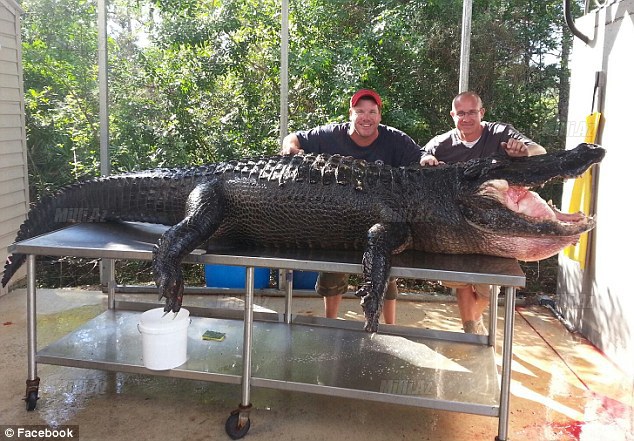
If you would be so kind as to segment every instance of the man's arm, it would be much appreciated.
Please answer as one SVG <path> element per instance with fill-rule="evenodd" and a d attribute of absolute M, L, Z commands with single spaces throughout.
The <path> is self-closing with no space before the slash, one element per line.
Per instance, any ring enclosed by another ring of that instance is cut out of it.
<path fill-rule="evenodd" d="M 296 134 L 292 133 L 283 138 L 282 147 L 280 153 L 283 155 L 292 154 L 303 153 L 303 149 L 301 148 L 299 140 Z"/>

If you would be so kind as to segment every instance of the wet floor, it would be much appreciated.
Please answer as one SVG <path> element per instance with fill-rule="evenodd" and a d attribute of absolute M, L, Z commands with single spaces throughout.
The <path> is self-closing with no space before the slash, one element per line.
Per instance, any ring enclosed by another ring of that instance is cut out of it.
<path fill-rule="evenodd" d="M 27 373 L 26 350 L 25 291 L 17 290 L 0 298 L 0 344 L 3 349 L 0 364 L 0 425 L 21 424 L 78 425 L 80 440 L 229 440 L 223 428 L 228 415 L 240 402 L 241 386 L 164 377 L 118 373 L 39 364 L 40 398 L 34 411 L 27 413 L 23 400 Z M 634 379 L 615 368 L 601 353 L 580 336 L 571 334 L 545 309 L 538 307 L 519 307 L 516 312 L 510 408 L 509 440 L 634 441 Z M 463 441 L 494 440 L 498 431 L 497 418 L 327 396 L 254 388 L 252 394 L 251 429 L 244 439 L 259 440 L 397 440 Z M 76 290 L 39 290 L 38 295 L 38 348 L 52 343 L 106 309 L 106 297 L 100 292 Z M 455 304 L 451 302 L 431 302 L 414 300 L 398 303 L 398 324 L 456 331 L 460 328 Z M 294 313 L 322 315 L 321 299 L 311 297 L 294 299 Z M 351 320 L 362 320 L 362 315 L 356 299 L 344 300 L 341 316 Z M 241 308 L 240 298 L 194 297 L 189 301 L 215 302 L 217 306 Z M 258 310 L 283 310 L 283 298 L 255 297 Z"/>

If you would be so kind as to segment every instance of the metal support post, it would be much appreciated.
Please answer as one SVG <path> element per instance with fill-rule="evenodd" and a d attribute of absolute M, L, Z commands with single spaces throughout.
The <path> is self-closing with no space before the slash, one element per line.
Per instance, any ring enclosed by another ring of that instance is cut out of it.
<path fill-rule="evenodd" d="M 27 339 L 27 348 L 28 380 L 35 380 L 37 377 L 37 367 L 35 359 L 36 355 L 37 337 L 36 298 L 35 255 L 28 255 L 27 258 Z"/>
<path fill-rule="evenodd" d="M 510 390 L 512 367 L 512 347 L 514 323 L 515 298 L 516 288 L 507 286 L 505 292 L 505 307 L 504 340 L 502 359 L 502 370 L 500 391 L 501 395 L 500 399 L 498 436 L 496 437 L 496 441 L 507 441 L 510 405 Z"/>
<path fill-rule="evenodd" d="M 470 52 L 471 25 L 472 23 L 472 0 L 463 0 L 462 29 L 460 60 L 459 87 L 459 93 L 467 91 L 469 87 L 469 74 Z"/>
<path fill-rule="evenodd" d="M 496 343 L 497 323 L 497 313 L 498 299 L 499 287 L 496 285 L 492 285 L 491 288 L 490 298 L 489 317 L 489 323 L 488 327 L 489 331 L 488 340 L 488 345 L 494 347 Z"/>
<path fill-rule="evenodd" d="M 293 270 L 286 270 L 286 292 L 285 301 L 286 299 L 285 308 L 285 323 L 290 325 L 292 316 L 292 305 L 293 283 Z"/>
<path fill-rule="evenodd" d="M 238 422 L 238 427 L 242 427 L 248 424 L 250 407 L 251 407 L 250 398 L 251 372 L 252 339 L 253 325 L 254 282 L 255 272 L 255 268 L 251 266 L 246 266 L 246 275 L 244 315 L 243 361 L 242 388 L 242 400 L 240 406 L 240 410 Z"/>
<path fill-rule="evenodd" d="M 115 272 L 115 259 L 104 259 L 104 267 L 105 275 L 107 283 L 108 301 L 108 309 L 115 309 L 115 291 L 116 287 Z"/>

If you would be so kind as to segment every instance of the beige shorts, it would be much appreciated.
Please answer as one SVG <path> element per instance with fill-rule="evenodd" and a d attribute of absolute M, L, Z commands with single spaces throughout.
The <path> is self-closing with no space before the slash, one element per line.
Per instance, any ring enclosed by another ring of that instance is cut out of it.
<path fill-rule="evenodd" d="M 325 297 L 345 294 L 348 290 L 348 281 L 349 275 L 345 273 L 327 273 L 321 272 L 318 276 L 315 287 L 317 293 Z M 385 296 L 385 300 L 393 300 L 397 298 L 398 291 L 395 278 L 390 278 Z"/>
<path fill-rule="evenodd" d="M 472 284 L 461 282 L 454 282 L 442 281 L 441 284 L 446 287 L 454 289 L 458 289 L 467 287 L 471 286 L 473 290 L 477 293 L 478 296 L 486 298 L 490 298 L 491 286 L 487 284 Z"/>

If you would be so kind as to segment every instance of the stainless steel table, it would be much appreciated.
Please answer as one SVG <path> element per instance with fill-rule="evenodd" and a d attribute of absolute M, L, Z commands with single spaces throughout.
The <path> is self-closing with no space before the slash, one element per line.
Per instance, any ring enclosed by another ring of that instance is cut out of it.
<path fill-rule="evenodd" d="M 108 310 L 58 341 L 37 351 L 35 255 L 134 260 L 152 260 L 152 246 L 167 227 L 161 225 L 137 223 L 103 223 L 76 225 L 15 244 L 10 251 L 27 254 L 27 321 L 28 347 L 27 410 L 35 409 L 39 391 L 36 363 L 42 363 L 230 383 L 242 384 L 241 403 L 226 421 L 227 434 L 236 440 L 249 431 L 250 390 L 252 386 L 378 401 L 497 417 L 499 421 L 496 440 L 507 441 L 515 296 L 515 289 L 525 285 L 525 277 L 516 260 L 484 256 L 435 255 L 408 251 L 394 258 L 391 275 L 404 278 L 458 281 L 505 286 L 505 314 L 500 381 L 494 359 L 497 316 L 497 289 L 492 293 L 488 336 L 483 336 L 383 324 L 378 334 L 363 332 L 361 322 L 324 319 L 291 314 L 292 276 L 286 286 L 286 305 L 284 313 L 257 313 L 254 321 L 253 303 L 255 266 L 297 270 L 362 273 L 361 252 L 235 249 L 219 246 L 193 252 L 185 259 L 185 263 L 205 263 L 247 266 L 244 311 L 240 317 L 230 310 L 188 307 L 193 316 L 188 333 L 188 360 L 176 369 L 157 371 L 145 369 L 141 359 L 141 339 L 136 327 L 141 311 L 157 304 L 116 301 L 114 265 L 110 265 L 108 289 Z M 211 346 L 200 337 L 208 328 L 226 333 L 226 339 Z"/>

